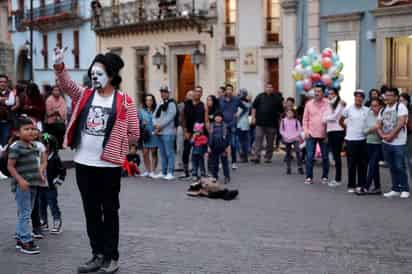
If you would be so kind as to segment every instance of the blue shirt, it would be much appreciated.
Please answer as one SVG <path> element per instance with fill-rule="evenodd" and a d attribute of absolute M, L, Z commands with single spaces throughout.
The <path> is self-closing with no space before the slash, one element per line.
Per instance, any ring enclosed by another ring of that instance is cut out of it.
<path fill-rule="evenodd" d="M 240 116 L 245 115 L 243 114 L 247 112 L 247 107 L 242 103 L 239 97 L 234 96 L 230 98 L 225 96 L 219 99 L 220 104 L 220 108 L 223 113 L 223 120 L 225 124 L 229 127 L 236 127 L 237 121 L 236 115 L 239 107 L 243 110 Z"/>

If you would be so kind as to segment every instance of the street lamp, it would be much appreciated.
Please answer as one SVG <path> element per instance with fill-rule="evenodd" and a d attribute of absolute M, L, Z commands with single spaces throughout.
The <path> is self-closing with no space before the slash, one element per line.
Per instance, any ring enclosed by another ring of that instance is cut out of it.
<path fill-rule="evenodd" d="M 152 57 L 152 61 L 153 65 L 157 66 L 157 69 L 160 69 L 161 66 L 166 64 L 166 55 L 159 52 L 159 50 L 157 50 L 155 54 Z"/>
<path fill-rule="evenodd" d="M 191 60 L 192 64 L 196 66 L 196 77 L 195 82 L 198 83 L 199 83 L 199 66 L 205 62 L 205 53 L 202 53 L 198 48 L 192 53 Z"/>

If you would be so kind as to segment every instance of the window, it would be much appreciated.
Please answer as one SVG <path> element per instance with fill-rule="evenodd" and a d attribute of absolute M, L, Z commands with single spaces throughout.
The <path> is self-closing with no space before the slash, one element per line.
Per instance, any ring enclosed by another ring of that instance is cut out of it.
<path fill-rule="evenodd" d="M 225 60 L 225 83 L 227 84 L 231 84 L 234 86 L 234 90 L 236 90 L 237 86 L 236 66 L 236 60 Z"/>
<path fill-rule="evenodd" d="M 280 23 L 280 5 L 279 0 L 266 0 L 266 42 L 269 43 L 278 43 L 279 41 Z"/>
<path fill-rule="evenodd" d="M 48 69 L 48 36 L 49 35 L 45 34 L 43 36 L 43 48 L 41 53 L 43 56 L 44 69 Z"/>
<path fill-rule="evenodd" d="M 136 88 L 137 95 L 136 97 L 138 101 L 143 99 L 143 97 L 147 91 L 147 70 L 148 56 L 147 51 L 140 50 L 136 50 L 136 84 L 137 90 Z M 138 102 L 141 103 L 142 101 Z"/>
<path fill-rule="evenodd" d="M 266 83 L 270 83 L 273 87 L 275 91 L 279 91 L 279 63 L 278 59 L 272 58 L 274 59 L 266 59 L 266 73 L 265 80 Z"/>
<path fill-rule="evenodd" d="M 237 0 L 225 0 L 225 45 L 228 46 L 235 46 L 236 44 L 236 32 L 237 10 Z"/>
<path fill-rule="evenodd" d="M 58 48 L 62 48 L 63 46 L 63 44 L 62 33 L 57 33 L 56 41 L 56 45 Z"/>
<path fill-rule="evenodd" d="M 79 49 L 80 51 L 79 42 L 79 30 L 78 32 L 77 30 L 73 32 L 73 40 L 74 46 L 73 50 L 74 60 L 74 67 L 75 69 L 79 69 L 80 67 L 80 56 Z"/>

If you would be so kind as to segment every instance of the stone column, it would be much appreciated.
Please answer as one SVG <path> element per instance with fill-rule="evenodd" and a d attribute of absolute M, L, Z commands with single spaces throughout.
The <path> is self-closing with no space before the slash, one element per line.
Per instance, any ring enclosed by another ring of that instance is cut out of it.
<path fill-rule="evenodd" d="M 281 3 L 282 10 L 281 19 L 281 32 L 283 49 L 282 56 L 280 64 L 280 87 L 285 97 L 296 97 L 295 84 L 294 80 L 292 79 L 291 72 L 294 67 L 295 63 L 297 47 L 296 42 L 296 14 L 298 2 L 297 0 L 283 0 Z"/>
<path fill-rule="evenodd" d="M 314 47 L 315 48 L 320 51 L 320 7 L 319 0 L 308 0 L 308 48 Z"/>

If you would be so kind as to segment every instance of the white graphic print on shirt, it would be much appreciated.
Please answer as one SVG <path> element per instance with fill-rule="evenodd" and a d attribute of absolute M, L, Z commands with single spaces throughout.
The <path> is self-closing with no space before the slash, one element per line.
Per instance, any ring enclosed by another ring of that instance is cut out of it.
<path fill-rule="evenodd" d="M 92 106 L 89 111 L 86 124 L 85 131 L 86 134 L 96 136 L 104 136 L 111 110 L 111 108 L 107 108 L 99 106 Z"/>

